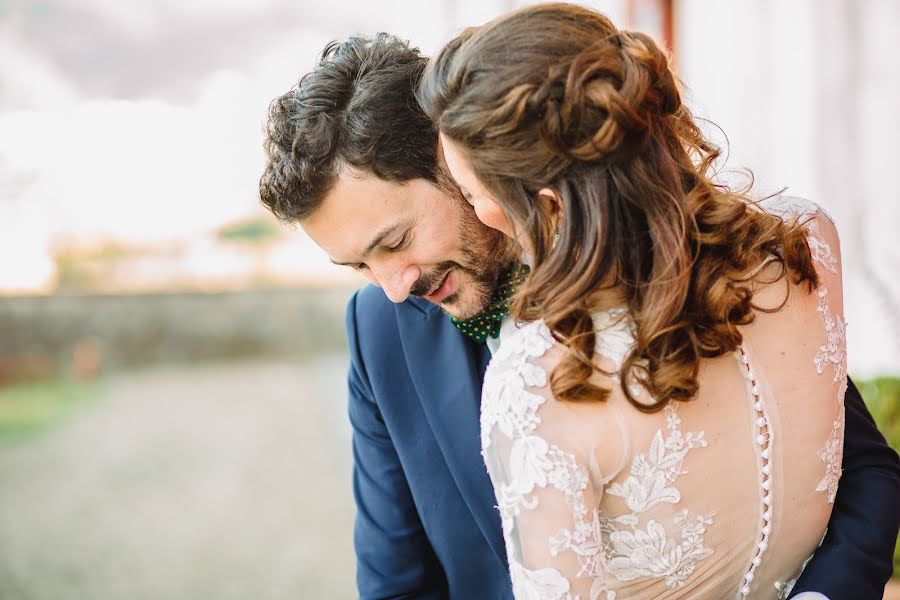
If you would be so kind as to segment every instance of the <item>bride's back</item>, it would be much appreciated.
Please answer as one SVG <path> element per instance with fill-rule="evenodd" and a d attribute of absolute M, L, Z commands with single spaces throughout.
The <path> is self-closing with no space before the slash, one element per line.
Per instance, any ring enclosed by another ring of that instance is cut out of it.
<path fill-rule="evenodd" d="M 548 378 L 563 351 L 540 321 L 504 333 L 504 339 L 485 380 L 481 437 L 501 511 L 517 597 L 604 599 L 675 597 L 706 598 L 779 598 L 817 547 L 828 523 L 840 472 L 846 371 L 840 262 L 837 234 L 829 218 L 810 203 L 782 196 L 765 205 L 768 211 L 804 222 L 820 284 L 816 291 L 779 277 L 779 262 L 764 263 L 752 276 L 755 306 L 780 310 L 757 313 L 754 321 L 741 329 L 743 343 L 736 353 L 700 361 L 699 393 L 689 402 L 670 402 L 662 411 L 641 412 L 625 397 L 621 385 L 628 385 L 637 402 L 653 400 L 629 377 L 595 375 L 596 383 L 613 390 L 605 402 L 558 402 L 549 391 Z M 634 326 L 623 308 L 595 314 L 597 360 L 605 371 L 615 373 L 634 342 Z"/>

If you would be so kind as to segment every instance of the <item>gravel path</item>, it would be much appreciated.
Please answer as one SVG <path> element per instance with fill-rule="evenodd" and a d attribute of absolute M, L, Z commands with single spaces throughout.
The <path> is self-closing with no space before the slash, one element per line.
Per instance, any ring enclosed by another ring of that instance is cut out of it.
<path fill-rule="evenodd" d="M 109 378 L 100 399 L 67 423 L 25 443 L 0 448 L 0 600 L 340 600 L 354 597 L 351 533 L 353 509 L 350 492 L 349 426 L 345 418 L 344 357 L 335 356 L 304 363 L 245 363 L 148 371 Z M 900 587 L 891 586 L 884 598 L 900 600 Z"/>
<path fill-rule="evenodd" d="M 344 357 L 336 356 L 305 363 L 247 363 L 147 371 L 112 377 L 105 382 L 101 399 L 63 425 L 19 445 L 0 447 L 0 597 L 4 600 L 207 600 L 341 599 L 354 597 L 351 533 L 353 511 L 350 490 L 349 427 L 345 419 Z"/>

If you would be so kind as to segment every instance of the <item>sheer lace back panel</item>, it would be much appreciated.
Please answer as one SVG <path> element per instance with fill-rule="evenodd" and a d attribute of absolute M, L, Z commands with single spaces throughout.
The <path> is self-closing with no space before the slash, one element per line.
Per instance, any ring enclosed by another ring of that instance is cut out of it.
<path fill-rule="evenodd" d="M 699 396 L 689 403 L 675 403 L 656 413 L 641 413 L 627 402 L 620 386 L 629 385 L 645 401 L 647 393 L 616 371 L 633 343 L 633 325 L 622 308 L 595 315 L 599 364 L 615 376 L 604 382 L 614 390 L 606 402 L 572 404 L 554 400 L 547 380 L 562 351 L 541 321 L 508 330 L 486 373 L 482 406 L 482 446 L 500 509 L 516 598 L 536 600 L 662 598 L 782 598 L 824 535 L 840 473 L 846 367 L 838 236 L 828 216 L 806 201 L 783 197 L 764 205 L 765 209 L 804 222 L 821 284 L 814 292 L 783 282 L 762 287 L 754 298 L 757 305 L 779 306 L 788 291 L 788 302 L 778 313 L 762 314 L 744 330 L 744 343 L 737 353 L 701 363 Z M 778 266 L 773 263 L 762 266 L 762 277 Z"/>

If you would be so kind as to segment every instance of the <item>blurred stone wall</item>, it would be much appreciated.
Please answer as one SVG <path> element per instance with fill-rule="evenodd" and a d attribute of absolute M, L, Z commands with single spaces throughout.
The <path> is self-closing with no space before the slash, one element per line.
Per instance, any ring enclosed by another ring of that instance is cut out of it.
<path fill-rule="evenodd" d="M 113 295 L 66 295 L 23 297 L 0 297 L 0 382 L 39 376 L 68 373 L 91 375 L 93 371 L 237 357 L 284 356 L 342 351 L 345 347 L 343 320 L 344 307 L 353 289 L 292 289 L 207 293 L 168 293 Z"/>

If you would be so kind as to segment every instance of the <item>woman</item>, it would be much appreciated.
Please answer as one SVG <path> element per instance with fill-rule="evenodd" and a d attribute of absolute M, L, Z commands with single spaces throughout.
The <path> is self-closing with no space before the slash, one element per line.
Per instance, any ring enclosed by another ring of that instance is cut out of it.
<path fill-rule="evenodd" d="M 482 407 L 482 444 L 501 514 L 516 598 L 536 599 L 784 597 L 825 533 L 840 473 L 846 368 L 839 244 L 834 224 L 815 204 L 782 196 L 757 203 L 710 180 L 709 170 L 719 153 L 702 135 L 684 104 L 664 53 L 644 34 L 617 30 L 605 16 L 573 5 L 554 4 L 529 7 L 459 35 L 434 59 L 420 89 L 420 102 L 438 126 L 447 166 L 482 221 L 518 240 L 533 267 L 512 308 L 519 325 L 506 328 L 485 378 Z"/>

